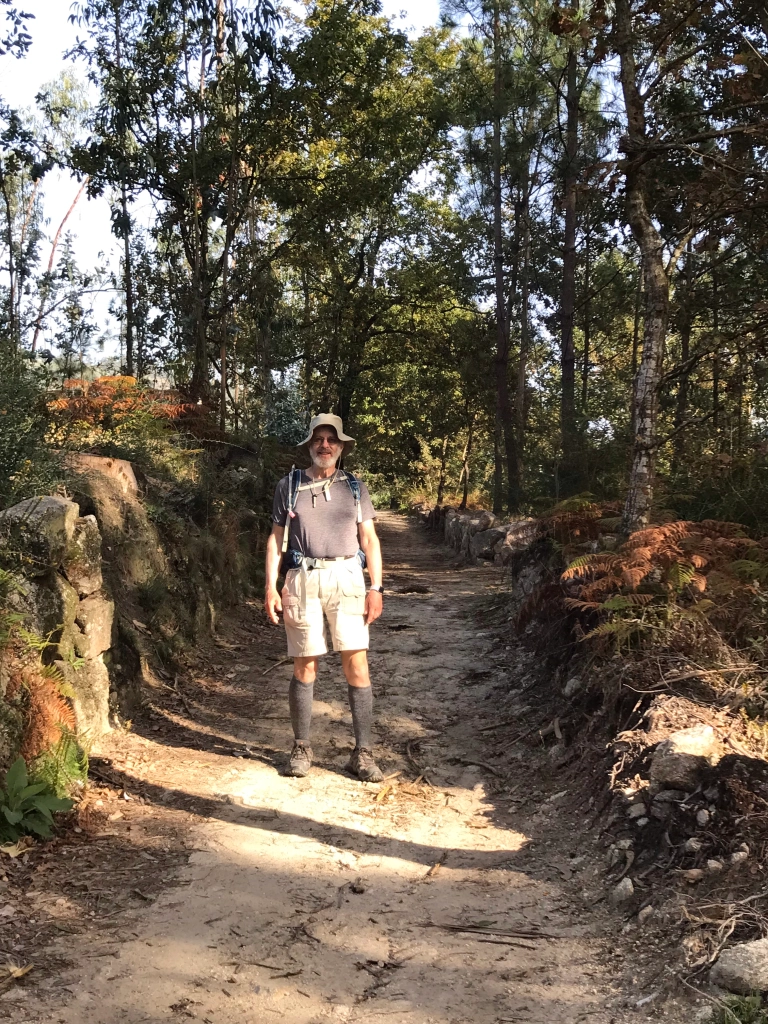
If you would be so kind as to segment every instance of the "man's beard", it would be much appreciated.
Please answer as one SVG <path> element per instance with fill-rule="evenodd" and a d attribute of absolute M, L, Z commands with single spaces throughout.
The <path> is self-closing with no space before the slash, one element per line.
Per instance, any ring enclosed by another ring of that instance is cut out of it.
<path fill-rule="evenodd" d="M 320 469 L 327 469 L 333 466 L 336 461 L 336 457 L 332 454 L 325 455 L 315 454 L 312 457 L 312 461 L 313 465 Z"/>

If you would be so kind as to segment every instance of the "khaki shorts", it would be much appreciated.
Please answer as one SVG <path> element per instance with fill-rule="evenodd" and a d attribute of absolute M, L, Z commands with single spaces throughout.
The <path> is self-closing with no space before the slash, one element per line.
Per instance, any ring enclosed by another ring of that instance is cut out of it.
<path fill-rule="evenodd" d="M 334 651 L 361 650 L 369 648 L 369 630 L 364 621 L 365 585 L 363 570 L 357 558 L 351 558 L 318 568 L 289 570 L 282 592 L 283 618 L 287 636 L 288 657 L 312 657 L 326 654 L 328 650 L 326 641 L 323 615 L 327 618 Z"/>

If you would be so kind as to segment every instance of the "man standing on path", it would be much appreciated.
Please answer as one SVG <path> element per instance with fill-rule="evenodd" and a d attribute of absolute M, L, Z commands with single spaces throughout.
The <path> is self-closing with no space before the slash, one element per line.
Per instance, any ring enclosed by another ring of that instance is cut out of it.
<path fill-rule="evenodd" d="M 287 774 L 298 777 L 306 776 L 311 766 L 310 728 L 314 687 L 319 657 L 327 653 L 323 615 L 328 619 L 334 651 L 340 651 L 352 714 L 355 744 L 347 769 L 363 781 L 375 782 L 383 780 L 372 753 L 372 692 L 368 667 L 369 625 L 382 614 L 383 598 L 381 549 L 374 525 L 375 514 L 366 486 L 337 465 L 354 446 L 354 439 L 344 433 L 341 417 L 325 413 L 312 419 L 307 438 L 297 447 L 308 454 L 312 464 L 308 471 L 293 470 L 277 484 L 273 505 L 273 528 L 267 543 L 265 608 L 270 621 L 278 625 L 278 612 L 283 612 L 289 654 L 294 660 L 294 671 L 289 690 L 289 705 L 295 740 Z M 286 580 L 281 595 L 276 588 L 282 564 Z M 371 585 L 366 595 L 363 565 L 367 563 Z"/>

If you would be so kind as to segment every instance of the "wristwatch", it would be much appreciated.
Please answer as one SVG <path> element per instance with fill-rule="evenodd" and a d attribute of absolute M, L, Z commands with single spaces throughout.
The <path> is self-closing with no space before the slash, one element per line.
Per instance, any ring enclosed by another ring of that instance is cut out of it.
<path fill-rule="evenodd" d="M 383 595 L 384 593 L 384 589 L 383 585 L 379 585 L 375 586 L 370 586 L 369 589 L 370 591 L 374 591 L 378 592 Z"/>

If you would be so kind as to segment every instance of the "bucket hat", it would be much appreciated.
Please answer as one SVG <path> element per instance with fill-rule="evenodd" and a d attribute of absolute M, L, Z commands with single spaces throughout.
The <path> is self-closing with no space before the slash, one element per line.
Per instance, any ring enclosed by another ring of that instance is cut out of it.
<path fill-rule="evenodd" d="M 309 427 L 309 432 L 307 437 L 296 447 L 308 453 L 308 447 L 315 431 L 318 427 L 325 426 L 332 427 L 336 432 L 337 436 L 343 443 L 342 458 L 351 452 L 355 445 L 355 440 L 344 433 L 342 419 L 336 415 L 327 413 L 325 414 L 320 414 L 312 418 Z"/>

